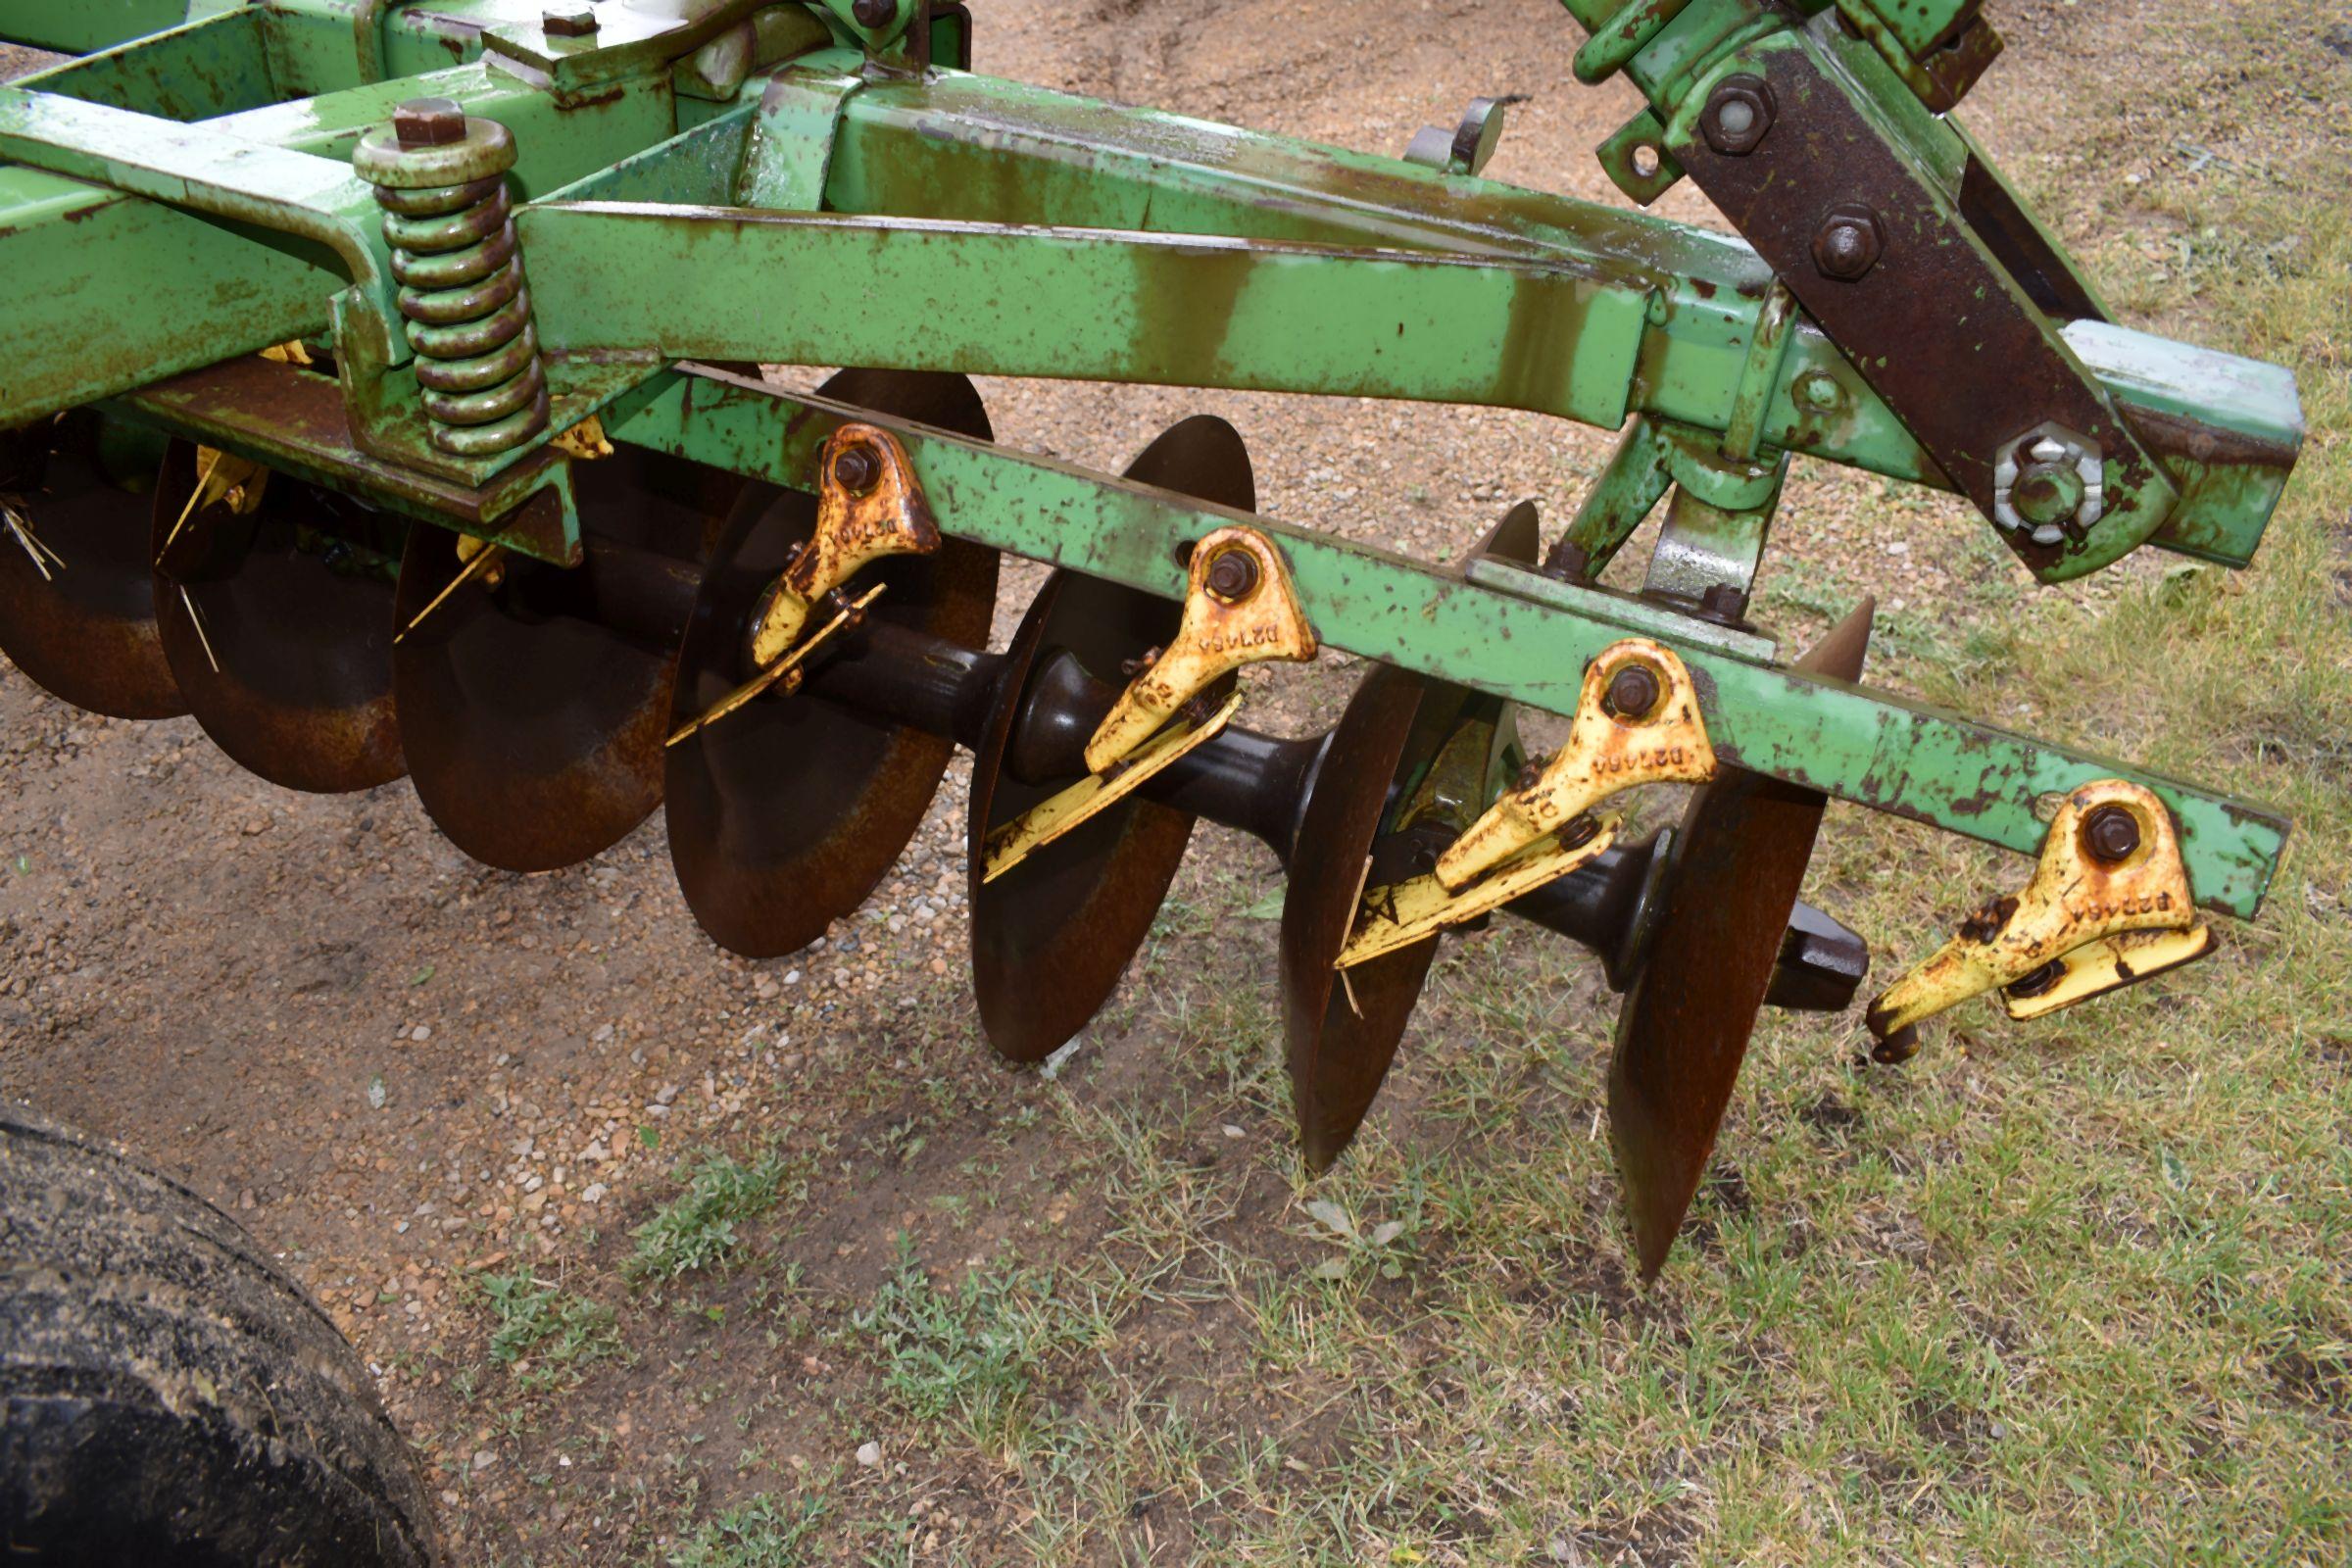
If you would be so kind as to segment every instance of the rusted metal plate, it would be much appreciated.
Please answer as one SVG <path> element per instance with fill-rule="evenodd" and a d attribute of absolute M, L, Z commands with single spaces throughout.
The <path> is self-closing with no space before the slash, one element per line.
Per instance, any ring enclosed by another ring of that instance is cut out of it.
<path fill-rule="evenodd" d="M 1039 1061 L 1072 1038 L 1106 1001 L 1150 929 L 1188 845 L 1195 818 L 1185 811 L 1132 797 L 1035 852 L 993 881 L 984 877 L 988 834 L 1054 795 L 1070 778 L 1024 778 L 1007 769 L 1014 753 L 1050 751 L 1049 728 L 1064 731 L 1063 756 L 1082 769 L 1081 748 L 1103 710 L 1089 704 L 1083 712 L 1051 711 L 1055 694 L 1033 679 L 1047 662 L 1065 654 L 1111 691 L 1123 681 L 1122 666 L 1175 636 L 1182 608 L 1171 601 L 1094 578 L 1057 572 L 1033 605 L 1011 648 L 989 724 L 975 758 L 968 833 L 973 980 L 984 1028 L 997 1051 L 1016 1061 Z M 1224 420 L 1200 416 L 1178 424 L 1152 443 L 1127 469 L 1128 479 L 1244 512 L 1255 506 L 1254 476 L 1243 439 Z"/>
<path fill-rule="evenodd" d="M 864 900 L 917 830 L 954 750 L 954 741 L 826 700 L 813 690 L 788 695 L 781 686 L 666 751 L 665 811 L 672 860 L 688 904 L 713 941 L 748 957 L 777 956 L 808 946 Z M 760 487 L 743 496 L 716 548 L 684 643 L 670 714 L 671 729 L 690 723 L 748 677 L 749 631 L 793 548 L 814 530 L 817 501 L 811 493 Z M 993 614 L 998 557 L 985 548 L 951 539 L 936 556 L 899 558 L 875 565 L 863 578 L 887 585 L 870 617 L 970 647 L 984 644 Z M 961 375 L 850 370 L 825 384 L 830 399 L 985 440 L 990 429 L 977 393 Z"/>
<path fill-rule="evenodd" d="M 1654 902 L 1657 922 L 1621 1008 L 1606 1087 L 1612 1135 L 1642 1274 L 1648 1279 L 1662 1267 L 1716 1142 L 1758 1013 L 1771 991 L 1828 798 L 1819 793 L 1734 766 L 1694 795 L 1674 840 L 1672 867 Z M 1875 607 L 1868 602 L 1799 662 L 1798 669 L 1842 680 L 1860 679 Z"/>
<path fill-rule="evenodd" d="M 313 793 L 355 792 L 398 779 L 405 770 L 392 700 L 391 646 L 396 566 L 406 521 L 284 475 L 273 475 L 248 534 L 206 554 L 200 575 L 178 580 L 157 567 L 152 590 L 162 644 L 187 705 L 211 739 L 243 767 L 282 787 Z M 160 555 L 196 483 L 196 449 L 176 440 L 168 452 L 154 499 L 151 536 Z M 234 526 L 200 513 L 188 520 L 189 530 Z"/>
<path fill-rule="evenodd" d="M 107 437 L 98 415 L 82 411 L 30 430 L 0 435 L 0 492 L 20 502 L 28 540 L 0 525 L 0 650 L 37 685 L 79 709 L 139 720 L 174 716 L 188 711 L 159 641 L 148 564 L 153 464 L 136 476 L 110 472 L 101 451 Z"/>
<path fill-rule="evenodd" d="M 407 631 L 394 650 L 395 699 L 411 778 L 430 817 L 461 850 L 490 865 L 520 872 L 551 870 L 588 858 L 620 840 L 660 804 L 673 672 L 708 548 L 744 486 L 738 478 L 630 447 L 595 464 L 580 498 L 587 559 L 569 570 L 509 555 L 494 585 L 469 582 L 416 620 L 461 569 L 457 534 L 431 528 L 412 529 L 399 586 L 396 618 Z M 662 578 L 673 579 L 684 591 L 662 597 Z"/>
<path fill-rule="evenodd" d="M 1838 74 L 1824 48 L 1802 33 L 1786 33 L 1750 50 L 1671 149 L 1693 180 L 1778 274 L 1957 488 L 1989 518 L 1996 512 L 1996 465 L 2005 444 L 2049 422 L 2096 442 L 2105 459 L 2104 515 L 2053 545 L 2035 545 L 2027 529 L 2002 529 L 2002 538 L 2034 573 L 2052 581 L 2077 576 L 2112 562 L 2146 540 L 2174 509 L 2176 489 L 2022 285 L 1961 218 L 1950 194 L 1871 118 L 1863 90 Z M 1749 148 L 1713 133 L 1717 116 L 1728 107 L 1761 131 Z M 1742 89 L 1755 102 L 1729 103 Z"/>
<path fill-rule="evenodd" d="M 578 545 L 564 455 L 545 447 L 514 463 L 478 489 L 361 452 L 351 430 L 342 389 L 333 375 L 253 356 L 240 356 L 159 382 L 114 402 L 123 415 L 244 456 L 318 486 L 352 492 L 387 509 L 436 521 L 536 559 L 567 564 L 578 563 Z"/>

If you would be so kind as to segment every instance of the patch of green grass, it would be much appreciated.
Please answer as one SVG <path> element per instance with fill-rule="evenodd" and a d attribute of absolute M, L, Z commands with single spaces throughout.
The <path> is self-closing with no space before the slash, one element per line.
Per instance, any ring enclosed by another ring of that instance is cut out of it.
<path fill-rule="evenodd" d="M 788 1568 L 834 1559 L 830 1551 L 822 1550 L 816 1535 L 829 1513 L 829 1504 L 821 1494 L 804 1494 L 792 1498 L 765 1494 L 707 1523 L 661 1559 L 671 1568 Z"/>
<path fill-rule="evenodd" d="M 556 1282 L 540 1279 L 530 1264 L 512 1273 L 483 1276 L 475 1287 L 495 1321 L 487 1348 L 492 1361 L 506 1368 L 520 1387 L 534 1392 L 575 1384 L 586 1365 L 624 1353 L 612 1309 L 564 1289 Z"/>
<path fill-rule="evenodd" d="M 899 1264 L 853 1326 L 879 1360 L 882 1390 L 899 1413 L 927 1429 L 943 1430 L 981 1451 L 1008 1451 L 1027 1440 L 1036 1422 L 1035 1393 L 1051 1359 L 1096 1338 L 1101 1330 L 1076 1304 L 1056 1299 L 1052 1277 L 1030 1270 L 973 1271 L 951 1289 L 935 1284 L 904 1238 Z"/>
<path fill-rule="evenodd" d="M 778 1201 L 790 1171 L 787 1160 L 776 1151 L 765 1152 L 748 1162 L 714 1150 L 689 1162 L 683 1176 L 685 1191 L 631 1233 L 638 1245 L 626 1267 L 633 1277 L 667 1280 L 729 1261 L 742 1245 L 738 1224 L 765 1212 Z"/>

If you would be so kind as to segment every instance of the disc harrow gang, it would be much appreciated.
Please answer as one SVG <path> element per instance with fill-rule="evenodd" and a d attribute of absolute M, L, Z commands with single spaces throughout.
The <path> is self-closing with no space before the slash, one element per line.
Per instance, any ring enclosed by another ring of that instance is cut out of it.
<path fill-rule="evenodd" d="M 0 151 L 40 182 L 0 186 L 0 253 L 24 275 L 85 278 L 55 301 L 0 299 L 0 652 L 67 703 L 128 719 L 189 714 L 244 767 L 293 790 L 368 790 L 408 774 L 428 814 L 470 857 L 516 873 L 560 869 L 610 849 L 660 807 L 685 902 L 715 942 L 755 960 L 794 954 L 855 914 L 917 831 L 959 746 L 973 756 L 966 827 L 973 994 L 984 1034 L 1009 1062 L 1040 1062 L 1078 1037 L 1121 985 L 1202 821 L 1256 838 L 1286 875 L 1275 972 L 1302 1160 L 1320 1172 L 1356 1138 L 1397 1057 L 1439 950 L 1509 914 L 1586 949 L 1622 1002 L 1605 1085 L 1640 1270 L 1662 1268 L 1724 1124 L 1760 1008 L 1843 1012 L 1870 968 L 1863 940 L 1798 899 L 1833 797 L 2036 856 L 2036 870 L 1865 1009 L 1879 1060 L 1907 1059 L 1926 1021 L 1989 993 L 2021 1023 L 2180 967 L 2214 949 L 2212 915 L 2252 916 L 2279 860 L 2286 824 L 2246 803 L 1863 688 L 1871 602 L 1787 664 L 1755 594 L 1792 453 L 1959 492 L 2037 580 L 2069 581 L 2149 544 L 2246 565 L 2297 457 L 2301 416 L 2286 373 L 2125 330 L 1947 114 L 2001 47 L 1977 0 L 1582 4 L 1581 78 L 1626 74 L 1648 104 L 1599 154 L 1637 202 L 1694 178 L 1747 245 L 1478 179 L 1504 127 L 1498 100 L 1386 162 L 1237 131 L 1178 137 L 1161 119 L 966 74 L 970 18 L 925 0 L 724 0 L 645 10 L 614 0 L 537 20 L 505 0 L 351 8 L 342 0 L 197 9 L 172 41 L 114 37 L 114 11 L 38 1 L 21 41 L 108 55 L 0 88 Z M 972 375 L 984 372 L 1491 404 L 1625 429 L 1558 538 L 1522 503 L 1458 564 L 1425 564 L 1266 516 L 1242 434 L 1210 416 L 1176 423 L 1116 477 L 998 446 Z M 1341 718 L 1322 734 L 1283 737 L 1251 724 L 1250 701 L 1332 652 L 1364 662 Z M 1054 567 L 1002 653 L 989 649 L 1004 553 Z M 1623 807 L 1660 786 L 1689 793 L 1676 824 L 1628 843 Z M 1640 590 L 1599 575 L 1663 507 Z M 761 364 L 853 365 L 808 395 L 760 379 Z M 205 80 L 138 63 L 194 37 L 209 49 Z M 1533 709 L 1567 721 L 1556 751 L 1531 759 L 1520 721 Z M 282 114 L 286 59 L 307 61 L 302 111 Z M 147 267 L 125 231 L 200 259 Z M 576 115 L 616 95 L 668 114 Z"/>

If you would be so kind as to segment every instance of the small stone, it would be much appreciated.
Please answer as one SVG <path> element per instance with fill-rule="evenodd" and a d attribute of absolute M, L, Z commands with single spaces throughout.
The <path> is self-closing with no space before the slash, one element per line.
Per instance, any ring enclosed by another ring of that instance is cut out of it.
<path fill-rule="evenodd" d="M 880 1467 L 884 1452 L 877 1442 L 868 1442 L 858 1448 L 856 1454 L 857 1461 L 860 1467 L 870 1469 Z M 477 1456 L 477 1467 L 481 1456 Z"/>
<path fill-rule="evenodd" d="M 471 1468 L 477 1473 L 486 1470 L 496 1463 L 496 1454 L 488 1449 L 478 1449 L 471 1456 Z"/>
<path fill-rule="evenodd" d="M 429 1026 L 419 1025 L 411 1032 L 411 1039 L 419 1044 L 427 1042 L 432 1038 L 432 1031 Z"/>
<path fill-rule="evenodd" d="M 609 1022 L 598 1027 L 592 1035 L 592 1043 L 599 1044 L 605 1044 L 610 1042 L 614 1038 L 615 1030 L 613 1025 Z"/>
<path fill-rule="evenodd" d="M 607 1196 L 608 1188 L 602 1183 L 590 1183 L 581 1193 L 581 1200 L 585 1203 L 593 1204 L 598 1203 Z"/>
<path fill-rule="evenodd" d="M 673 1083 L 664 1085 L 658 1090 L 655 1099 L 655 1104 L 667 1107 L 674 1102 L 680 1092 L 679 1086 Z"/>

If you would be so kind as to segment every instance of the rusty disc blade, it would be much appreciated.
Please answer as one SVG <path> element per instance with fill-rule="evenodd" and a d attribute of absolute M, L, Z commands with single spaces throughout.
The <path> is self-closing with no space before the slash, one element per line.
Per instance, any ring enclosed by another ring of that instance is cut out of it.
<path fill-rule="evenodd" d="M 772 691 L 666 751 L 665 816 L 673 864 L 689 907 L 714 942 L 747 957 L 772 957 L 804 948 L 863 902 L 918 828 L 953 753 L 955 743 L 808 694 Z M 746 664 L 747 632 L 790 550 L 813 530 L 817 500 L 807 493 L 755 485 L 739 499 L 715 547 L 683 642 L 669 717 L 673 730 L 699 716 L 754 672 Z M 865 569 L 858 581 L 887 585 L 870 615 L 971 648 L 985 645 L 993 616 L 998 563 L 995 552 L 949 537 L 935 556 L 896 558 Z M 958 374 L 852 369 L 827 381 L 822 396 L 980 439 L 991 431 L 976 389 Z"/>
<path fill-rule="evenodd" d="M 1715 781 L 1693 795 L 1678 833 L 1654 929 L 1621 1007 L 1607 1085 L 1611 1130 L 1642 1275 L 1651 1279 L 1663 1266 L 1714 1147 L 1757 1015 L 1766 999 L 1818 832 L 1827 797 L 1742 768 L 1725 767 Z M 1800 661 L 1797 668 L 1845 680 L 1860 678 L 1875 608 L 1867 601 Z"/>
<path fill-rule="evenodd" d="M 1319 761 L 1289 866 L 1280 939 L 1280 966 L 1287 1056 L 1303 1161 L 1312 1172 L 1327 1169 L 1352 1140 L 1387 1075 L 1438 947 L 1436 936 L 1341 973 L 1333 967 L 1351 930 L 1362 887 L 1405 874 L 1405 867 L 1374 864 L 1374 850 L 1399 782 L 1410 774 L 1415 734 L 1432 735 L 1440 727 L 1420 721 L 1425 704 L 1460 694 L 1415 675 L 1382 664 L 1360 684 Z"/>
<path fill-rule="evenodd" d="M 1290 859 L 1279 949 L 1287 1057 L 1303 1161 L 1311 1172 L 1327 1169 L 1351 1142 L 1384 1083 L 1438 949 L 1438 936 L 1348 969 L 1344 980 L 1333 966 L 1353 927 L 1361 890 L 1424 871 L 1411 838 L 1382 832 L 1404 792 L 1457 730 L 1472 724 L 1494 729 L 1501 708 L 1461 688 L 1381 664 L 1360 684 L 1317 765 Z M 1540 550 L 1539 513 L 1530 502 L 1509 511 L 1471 555 L 1530 564 Z"/>
<path fill-rule="evenodd" d="M 313 793 L 355 792 L 398 779 L 405 770 L 392 700 L 393 601 L 406 521 L 280 473 L 270 475 L 259 512 L 244 520 L 216 516 L 218 506 L 188 518 L 189 537 L 236 540 L 204 553 L 203 568 L 182 578 L 159 564 L 153 570 L 154 605 L 165 653 L 190 710 L 211 739 L 239 765 L 282 787 Z M 152 512 L 152 548 L 160 555 L 197 481 L 195 448 L 175 440 L 167 454 Z"/>
<path fill-rule="evenodd" d="M 1185 853 L 1195 818 L 1134 796 L 1027 858 L 992 883 L 982 880 L 986 837 L 1071 781 L 1029 784 L 1005 771 L 1018 721 L 1043 699 L 1030 678 L 1045 661 L 1065 655 L 1113 690 L 1125 683 L 1121 665 L 1171 639 L 1182 616 L 1181 604 L 1083 575 L 1057 571 L 1033 603 L 1008 652 L 974 765 L 968 831 L 973 977 L 982 1022 L 993 1047 L 1014 1062 L 1040 1061 L 1074 1036 L 1107 999 L 1146 936 Z M 1183 420 L 1156 439 L 1126 470 L 1132 480 L 1238 511 L 1254 511 L 1256 485 L 1241 435 L 1222 419 L 1203 416 Z"/>
<path fill-rule="evenodd" d="M 461 850 L 484 863 L 520 873 L 552 870 L 587 859 L 625 837 L 661 803 L 673 672 L 708 547 L 743 485 L 733 476 L 625 445 L 582 469 L 578 495 L 586 560 L 569 570 L 510 554 L 500 563 L 498 583 L 461 585 L 400 639 L 393 650 L 395 699 L 411 779 L 429 816 Z M 462 571 L 456 533 L 418 527 L 411 532 L 397 595 L 396 622 L 407 628 Z"/>
<path fill-rule="evenodd" d="M 34 543 L 28 545 L 0 523 L 0 650 L 35 684 L 74 707 L 116 717 L 152 720 L 188 712 L 159 638 L 149 570 L 150 494 L 163 452 L 161 440 L 82 409 L 34 428 L 0 435 L 0 492 L 16 499 Z"/>

